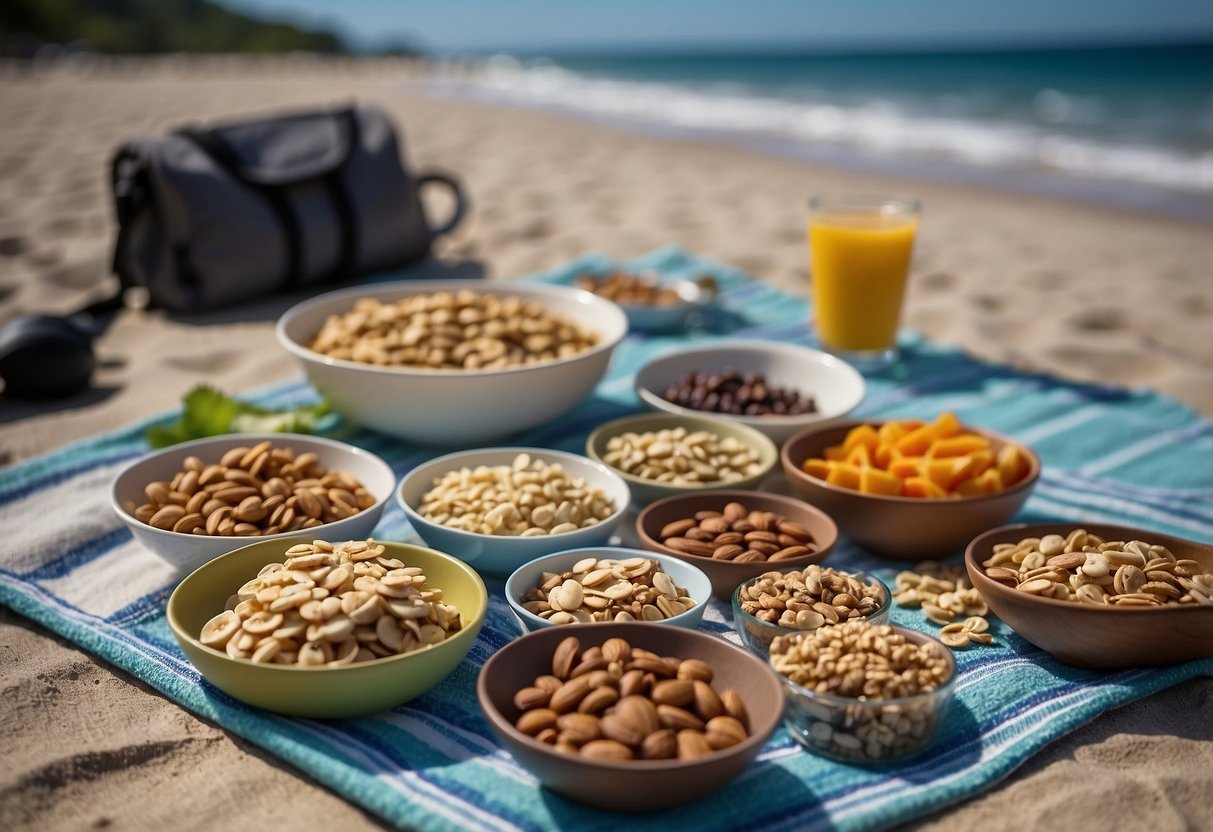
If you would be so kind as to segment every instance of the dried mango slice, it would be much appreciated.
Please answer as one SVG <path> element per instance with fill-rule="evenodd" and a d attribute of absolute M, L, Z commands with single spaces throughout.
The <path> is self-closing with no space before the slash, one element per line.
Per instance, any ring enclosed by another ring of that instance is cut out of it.
<path fill-rule="evenodd" d="M 868 468 L 861 470 L 859 491 L 866 493 L 893 496 L 901 496 L 903 483 L 902 479 L 875 468 Z"/>
<path fill-rule="evenodd" d="M 913 477 L 905 479 L 901 496 L 916 498 L 935 499 L 943 499 L 948 496 L 947 492 L 934 483 L 924 477 Z"/>
<path fill-rule="evenodd" d="M 826 482 L 833 485 L 858 491 L 862 469 L 843 462 L 831 462 L 829 471 L 826 477 Z"/>

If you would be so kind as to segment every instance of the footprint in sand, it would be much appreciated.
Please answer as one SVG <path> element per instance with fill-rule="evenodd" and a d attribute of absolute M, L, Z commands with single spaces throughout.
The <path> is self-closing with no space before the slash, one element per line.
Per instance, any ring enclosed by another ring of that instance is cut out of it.
<path fill-rule="evenodd" d="M 17 235 L 13 235 L 0 238 L 0 255 L 11 257 L 19 256 L 28 249 L 28 244 L 24 237 Z"/>
<path fill-rule="evenodd" d="M 0 283 L 0 304 L 7 302 L 12 297 L 21 289 L 20 285 L 16 283 L 7 283 Z"/>
<path fill-rule="evenodd" d="M 955 283 L 955 279 L 952 274 L 945 272 L 932 272 L 914 280 L 914 285 L 924 291 L 931 292 L 936 292 L 945 291 L 951 289 Z"/>
<path fill-rule="evenodd" d="M 66 289 L 83 289 L 92 287 L 99 283 L 107 275 L 107 270 L 103 261 L 97 260 L 91 260 L 60 267 L 46 273 L 43 279 L 56 286 Z"/>
<path fill-rule="evenodd" d="M 1087 332 L 1111 332 L 1123 329 L 1126 323 L 1124 313 L 1119 309 L 1103 307 L 1092 307 L 1081 309 L 1065 318 L 1064 323 Z"/>
<path fill-rule="evenodd" d="M 1004 306 L 1003 299 L 992 295 L 981 294 L 974 295 L 969 298 L 970 303 L 982 312 L 991 313 L 996 313 L 1002 310 Z"/>
<path fill-rule="evenodd" d="M 1062 367 L 1077 367 L 1082 369 L 1087 377 L 1125 383 L 1147 383 L 1168 370 L 1170 362 L 1152 353 L 1138 349 L 1111 347 L 1103 348 L 1086 343 L 1079 344 L 1062 342 L 1045 350 L 1045 355 Z"/>
<path fill-rule="evenodd" d="M 203 374 L 221 373 L 235 366 L 245 356 L 241 351 L 225 350 L 198 354 L 168 357 L 163 360 L 171 368 L 188 372 Z"/>
<path fill-rule="evenodd" d="M 79 214 L 64 214 L 53 217 L 42 226 L 42 232 L 46 237 L 58 238 L 75 236 L 83 229 L 83 222 Z"/>

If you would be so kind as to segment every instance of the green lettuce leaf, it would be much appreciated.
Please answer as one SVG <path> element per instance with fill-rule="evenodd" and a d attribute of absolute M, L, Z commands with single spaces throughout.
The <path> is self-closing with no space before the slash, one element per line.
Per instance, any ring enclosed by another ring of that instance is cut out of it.
<path fill-rule="evenodd" d="M 238 400 L 206 385 L 200 385 L 189 392 L 184 398 L 181 416 L 176 422 L 150 427 L 144 435 L 152 448 L 161 448 L 195 439 L 235 432 L 281 432 L 312 433 L 316 431 L 321 420 L 331 413 L 327 403 L 323 401 L 286 410 L 276 411 Z"/>

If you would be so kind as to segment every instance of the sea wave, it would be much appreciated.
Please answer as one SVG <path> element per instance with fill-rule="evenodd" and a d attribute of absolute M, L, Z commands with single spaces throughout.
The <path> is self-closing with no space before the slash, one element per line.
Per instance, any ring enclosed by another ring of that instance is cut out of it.
<path fill-rule="evenodd" d="M 875 96 L 845 103 L 806 96 L 782 97 L 741 85 L 700 85 L 593 77 L 546 62 L 527 62 L 501 57 L 472 63 L 454 63 L 439 69 L 426 84 L 430 93 L 471 98 L 515 106 L 563 110 L 587 116 L 718 135 L 782 140 L 805 146 L 837 147 L 879 157 L 940 159 L 978 167 L 1059 172 L 1087 179 L 1129 183 L 1198 194 L 1213 192 L 1213 151 L 1194 151 L 1137 142 L 1105 140 L 1067 132 L 1055 124 L 996 117 L 984 118 L 926 112 Z M 1058 111 L 1067 104 L 1052 90 L 1045 92 L 1047 109 Z"/>

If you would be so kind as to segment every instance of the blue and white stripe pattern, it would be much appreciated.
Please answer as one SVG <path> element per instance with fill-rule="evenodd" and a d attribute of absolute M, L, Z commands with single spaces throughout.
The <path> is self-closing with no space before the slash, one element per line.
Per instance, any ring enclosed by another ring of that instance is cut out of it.
<path fill-rule="evenodd" d="M 1197 675 L 1213 673 L 1213 658 L 1161 669 L 1102 674 L 1063 667 L 995 621 L 996 647 L 959 653 L 960 678 L 951 716 L 931 750 L 893 769 L 867 770 L 828 762 L 805 753 L 780 729 L 747 772 L 719 794 L 671 812 L 624 818 L 578 806 L 538 788 L 534 778 L 497 747 L 476 705 L 473 681 L 486 658 L 518 633 L 495 581 L 487 622 L 473 650 L 452 676 L 411 704 L 359 720 L 315 721 L 285 718 L 249 708 L 203 682 L 175 644 L 162 613 L 173 581 L 167 568 L 135 543 L 108 508 L 108 483 L 121 465 L 145 452 L 142 423 L 0 471 L 0 519 L 7 547 L 0 554 L 0 601 L 151 685 L 176 702 L 292 763 L 343 796 L 396 824 L 429 830 L 457 829 L 666 828 L 677 822 L 705 830 L 738 828 L 871 830 L 912 818 L 989 787 L 1049 742 L 1111 708 Z M 1044 475 L 1020 519 L 1126 523 L 1201 540 L 1213 540 L 1213 426 L 1183 406 L 1152 393 L 1064 383 L 977 362 L 955 350 L 908 338 L 899 370 L 868 377 L 869 395 L 859 413 L 874 417 L 929 417 L 948 407 L 964 419 L 1031 442 L 1045 463 Z M 518 441 L 580 452 L 586 435 L 607 418 L 639 409 L 630 384 L 634 372 L 654 351 L 688 341 L 736 335 L 811 344 L 807 305 L 726 268 L 668 248 L 626 265 L 681 277 L 712 274 L 722 285 L 722 313 L 705 322 L 710 332 L 680 337 L 627 337 L 594 400 Z M 400 475 L 436 453 L 349 428 L 342 437 L 382 454 Z M 313 399 L 312 389 L 298 382 L 261 392 L 256 400 L 278 406 Z M 837 566 L 896 571 L 846 542 L 831 559 Z M 584 270 L 606 270 L 619 264 L 591 256 L 537 278 L 567 283 Z M 401 540 L 413 533 L 393 504 L 375 534 Z M 730 637 L 729 611 L 714 600 L 703 629 Z M 919 613 L 895 609 L 895 623 L 927 629 Z"/>

